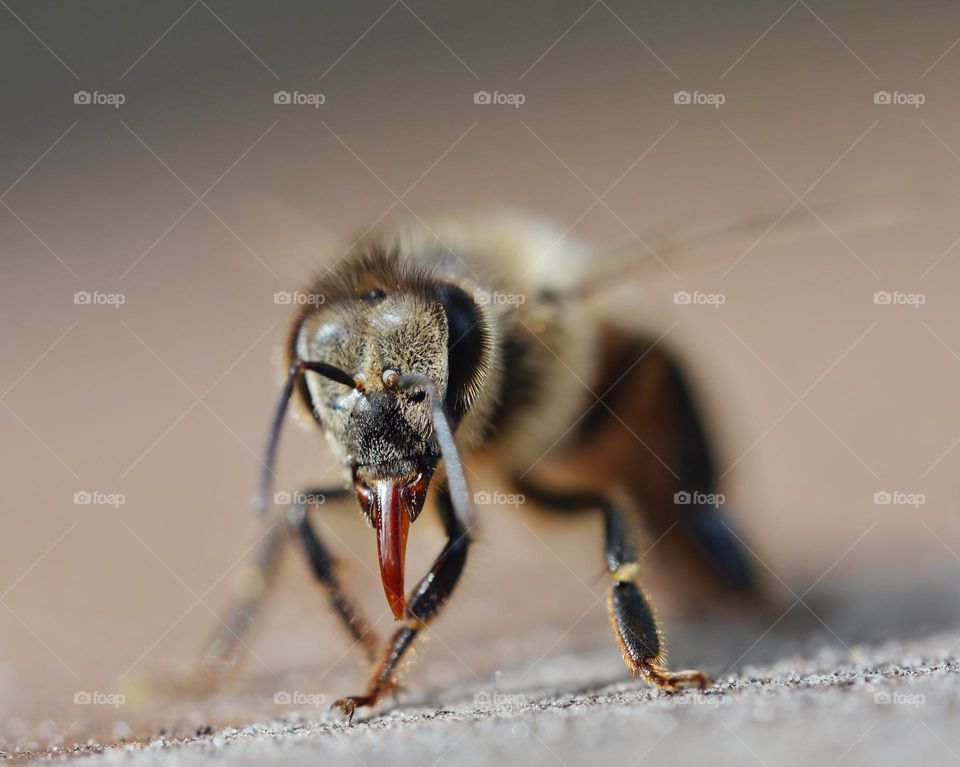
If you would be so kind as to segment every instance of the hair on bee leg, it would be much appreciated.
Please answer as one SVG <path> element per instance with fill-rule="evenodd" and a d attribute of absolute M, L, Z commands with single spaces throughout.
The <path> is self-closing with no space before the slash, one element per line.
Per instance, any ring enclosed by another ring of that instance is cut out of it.
<path fill-rule="evenodd" d="M 709 685 L 708 676 L 697 670 L 672 671 L 668 668 L 665 638 L 653 604 L 641 586 L 641 558 L 637 550 L 634 519 L 630 512 L 630 497 L 613 492 L 553 490 L 528 480 L 522 480 L 517 484 L 535 500 L 553 509 L 571 511 L 594 509 L 602 511 L 604 523 L 604 546 L 607 571 L 612 582 L 607 600 L 608 615 L 615 640 L 620 648 L 625 665 L 634 678 L 639 677 L 659 689 L 674 690 L 686 686 L 697 686 L 702 689 Z"/>

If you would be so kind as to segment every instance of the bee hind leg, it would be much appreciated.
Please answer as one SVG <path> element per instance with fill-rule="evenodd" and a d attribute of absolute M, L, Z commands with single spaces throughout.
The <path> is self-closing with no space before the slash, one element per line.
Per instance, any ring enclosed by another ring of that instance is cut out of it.
<path fill-rule="evenodd" d="M 615 638 L 621 650 L 626 666 L 634 678 L 641 677 L 650 684 L 662 689 L 674 690 L 684 686 L 695 686 L 704 690 L 709 684 L 709 678 L 699 670 L 670 671 L 667 667 L 662 634 L 650 602 L 635 579 L 629 572 L 632 567 L 629 563 L 619 572 L 612 573 L 615 582 L 611 588 L 608 599 L 608 613 Z"/>
<path fill-rule="evenodd" d="M 570 492 L 549 490 L 525 480 L 516 484 L 533 499 L 557 511 L 578 511 L 601 509 L 604 519 L 605 553 L 607 570 L 613 582 L 607 598 L 608 613 L 614 636 L 620 648 L 626 665 L 632 676 L 641 678 L 659 689 L 672 690 L 687 686 L 694 686 L 704 689 L 710 684 L 709 678 L 699 670 L 670 671 L 667 664 L 664 636 L 652 604 L 640 584 L 642 556 L 638 556 L 636 545 L 637 536 L 628 498 L 617 498 L 598 492 Z"/>

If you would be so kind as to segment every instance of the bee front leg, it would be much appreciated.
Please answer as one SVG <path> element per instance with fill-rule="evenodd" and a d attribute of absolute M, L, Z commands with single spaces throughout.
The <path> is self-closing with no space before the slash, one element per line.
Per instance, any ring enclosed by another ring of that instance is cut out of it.
<path fill-rule="evenodd" d="M 703 689 L 709 685 L 709 679 L 703 672 L 696 670 L 670 671 L 667 665 L 664 637 L 651 602 L 640 585 L 641 565 L 635 542 L 637 537 L 628 510 L 631 504 L 627 498 L 618 499 L 596 492 L 561 492 L 544 489 L 525 481 L 517 484 L 532 498 L 556 510 L 573 511 L 600 509 L 604 516 L 606 566 L 613 581 L 607 600 L 608 612 L 614 636 L 620 648 L 626 665 L 632 676 L 639 677 L 661 689 L 674 690 L 684 686 L 696 686 Z"/>
<path fill-rule="evenodd" d="M 290 528 L 300 543 L 312 572 L 319 583 L 325 588 L 331 605 L 354 641 L 362 647 L 369 661 L 375 659 L 379 646 L 379 640 L 365 619 L 344 592 L 336 576 L 334 560 L 312 526 L 307 516 L 308 503 L 300 502 L 289 507 L 287 518 Z M 347 491 L 338 489 L 335 494 L 347 496 Z M 310 498 L 310 493 L 303 493 L 304 501 Z M 330 495 L 322 491 L 315 491 L 324 496 Z"/>
<path fill-rule="evenodd" d="M 394 634 L 381 661 L 375 666 L 364 694 L 345 697 L 335 702 L 333 707 L 340 710 L 351 722 L 356 708 L 374 706 L 380 699 L 398 688 L 394 675 L 396 668 L 418 635 L 429 622 L 437 616 L 451 595 L 463 571 L 470 542 L 469 531 L 454 512 L 448 489 L 444 487 L 438 498 L 438 507 L 448 540 L 429 571 L 416 586 L 407 602 L 407 613 L 403 624 Z"/>

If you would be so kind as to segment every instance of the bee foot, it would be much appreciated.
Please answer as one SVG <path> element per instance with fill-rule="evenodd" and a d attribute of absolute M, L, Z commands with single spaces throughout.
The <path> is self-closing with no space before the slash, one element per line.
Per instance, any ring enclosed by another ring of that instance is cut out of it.
<path fill-rule="evenodd" d="M 686 670 L 673 672 L 646 662 L 640 662 L 638 671 L 647 682 L 660 689 L 668 691 L 676 691 L 684 687 L 696 687 L 700 690 L 706 689 L 710 684 L 710 679 L 702 672 L 698 670 Z"/>
<path fill-rule="evenodd" d="M 375 696 L 365 695 L 360 695 L 356 696 L 350 696 L 336 700 L 332 705 L 331 710 L 337 709 L 347 720 L 347 724 L 352 724 L 353 717 L 355 712 L 358 707 L 372 706 L 376 701 Z"/>

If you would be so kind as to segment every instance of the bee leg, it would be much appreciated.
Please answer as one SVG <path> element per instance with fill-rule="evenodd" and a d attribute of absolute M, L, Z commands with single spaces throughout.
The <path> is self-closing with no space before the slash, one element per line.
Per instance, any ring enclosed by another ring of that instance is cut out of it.
<path fill-rule="evenodd" d="M 634 525 L 628 512 L 629 502 L 626 498 L 615 499 L 598 492 L 571 492 L 546 489 L 525 480 L 516 483 L 532 499 L 558 511 L 581 511 L 600 509 L 604 516 L 606 566 L 613 581 L 607 600 L 608 612 L 614 636 L 621 650 L 625 664 L 633 677 L 642 676 L 645 681 L 661 689 L 672 690 L 685 686 L 696 686 L 702 689 L 709 685 L 709 679 L 703 672 L 696 670 L 670 671 L 667 665 L 664 637 L 650 600 L 640 585 L 641 565 L 636 549 Z"/>
<path fill-rule="evenodd" d="M 391 639 L 383 657 L 373 670 L 365 694 L 345 697 L 332 704 L 351 721 L 357 708 L 374 705 L 383 697 L 397 688 L 397 682 L 394 675 L 397 666 L 420 632 L 431 620 L 437 616 L 451 595 L 463 571 L 470 542 L 469 532 L 454 512 L 448 489 L 444 487 L 438 498 L 438 508 L 448 539 L 446 544 L 429 571 L 416 586 L 409 598 L 406 619 Z"/>
<path fill-rule="evenodd" d="M 604 407 L 592 407 L 580 423 L 575 457 L 608 455 L 607 467 L 613 476 L 618 476 L 638 505 L 646 527 L 655 538 L 671 531 L 663 547 L 665 555 L 696 597 L 709 599 L 711 604 L 734 603 L 747 607 L 763 607 L 768 600 L 768 585 L 754 569 L 754 557 L 726 516 L 723 496 L 718 492 L 719 476 L 714 442 L 695 387 L 679 359 L 661 344 L 607 327 L 597 382 Z"/>
<path fill-rule="evenodd" d="M 370 661 L 375 660 L 379 647 L 379 640 L 367 622 L 345 594 L 336 576 L 335 563 L 328 550 L 319 537 L 307 517 L 307 506 L 302 503 L 291 505 L 288 511 L 288 524 L 300 543 L 314 576 L 326 590 L 331 605 L 356 643 L 360 645 Z M 348 494 L 344 489 L 341 494 Z"/>
<path fill-rule="evenodd" d="M 681 525 L 703 552 L 708 565 L 735 593 L 754 598 L 758 603 L 764 599 L 763 587 L 747 555 L 746 549 L 723 513 L 714 507 L 703 504 L 696 504 L 689 507 L 681 516 Z"/>
<path fill-rule="evenodd" d="M 666 652 L 663 634 L 651 603 L 639 583 L 640 565 L 627 518 L 622 509 L 608 501 L 603 503 L 607 567 L 614 582 L 609 593 L 607 603 L 612 629 L 628 668 L 634 677 L 641 676 L 649 683 L 661 689 L 674 690 L 683 686 L 696 686 L 704 690 L 709 684 L 709 679 L 703 672 L 695 670 L 669 671 L 666 662 Z"/>
<path fill-rule="evenodd" d="M 197 672 L 204 677 L 208 685 L 215 686 L 236 669 L 245 649 L 244 639 L 251 631 L 255 618 L 268 596 L 285 549 L 288 534 L 285 525 L 275 522 L 258 543 L 251 556 L 241 563 L 233 579 L 233 596 L 227 608 L 225 617 L 201 652 Z"/>
<path fill-rule="evenodd" d="M 723 497 L 718 494 L 718 473 L 714 448 L 692 386 L 678 361 L 658 347 L 650 352 L 636 370 L 637 379 L 634 385 L 644 392 L 643 404 L 633 406 L 647 412 L 632 427 L 640 433 L 646 445 L 675 469 L 673 488 L 663 466 L 654 466 L 636 475 L 634 491 L 653 535 L 660 535 L 680 522 L 669 544 L 677 546 L 678 558 L 686 562 L 690 571 L 700 575 L 701 582 L 717 590 L 758 602 L 762 601 L 763 589 L 746 548 L 718 504 L 710 505 L 706 499 Z M 678 504 L 678 499 L 686 497 L 692 502 Z"/>
<path fill-rule="evenodd" d="M 222 685 L 237 669 L 246 649 L 244 639 L 250 633 L 256 616 L 269 595 L 277 570 L 285 552 L 285 545 L 290 532 L 285 525 L 274 521 L 237 568 L 232 579 L 233 593 L 224 618 L 219 621 L 213 634 L 203 646 L 199 655 L 189 668 L 174 673 L 131 675 L 122 682 L 125 693 L 133 701 L 148 701 L 159 696 L 167 698 L 194 698 L 209 694 Z"/>
<path fill-rule="evenodd" d="M 276 572 L 282 559 L 289 530 L 286 525 L 275 523 L 261 539 L 249 560 L 242 564 L 235 580 L 235 596 L 227 608 L 226 617 L 201 654 L 197 676 L 203 676 L 209 686 L 215 685 L 237 668 L 245 649 L 244 639 L 251 631 L 256 616 L 269 596 Z M 322 496 L 329 499 L 347 496 L 348 491 L 342 488 L 309 490 L 300 496 Z M 306 507 L 303 503 L 291 507 L 291 516 L 298 507 L 305 518 Z"/>

